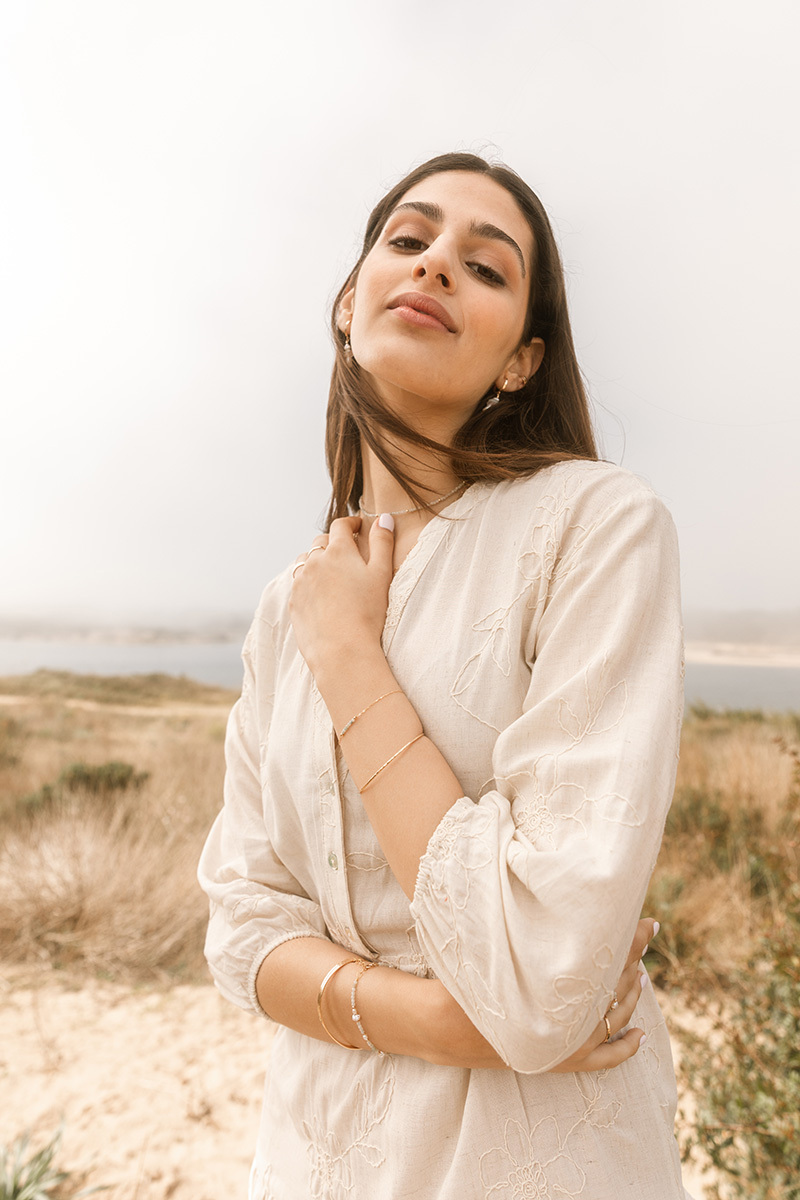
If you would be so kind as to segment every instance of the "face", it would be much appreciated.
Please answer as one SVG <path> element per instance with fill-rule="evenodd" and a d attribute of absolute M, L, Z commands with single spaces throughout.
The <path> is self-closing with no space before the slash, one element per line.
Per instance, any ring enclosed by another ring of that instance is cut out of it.
<path fill-rule="evenodd" d="M 447 172 L 428 177 L 404 194 L 363 263 L 353 288 L 343 298 L 338 319 L 340 329 L 348 328 L 354 356 L 362 370 L 368 371 L 386 400 L 403 402 L 408 415 L 437 406 L 463 420 L 492 386 L 501 387 L 507 378 L 506 394 L 515 390 L 538 368 L 544 348 L 539 338 L 528 346 L 521 345 L 529 294 L 533 239 L 527 222 L 512 196 L 491 178 L 467 172 Z"/>

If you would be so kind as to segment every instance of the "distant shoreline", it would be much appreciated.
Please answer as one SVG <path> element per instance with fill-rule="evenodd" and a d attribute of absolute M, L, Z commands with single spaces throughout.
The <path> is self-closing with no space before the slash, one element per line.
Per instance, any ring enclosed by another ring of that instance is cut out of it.
<path fill-rule="evenodd" d="M 771 645 L 767 644 L 699 641 L 686 641 L 686 659 L 687 663 L 739 666 L 800 668 L 800 646 Z"/>
<path fill-rule="evenodd" d="M 20 644 L 106 646 L 132 647 L 209 646 L 241 646 L 246 632 L 246 625 L 237 628 L 233 623 L 227 626 L 197 630 L 125 628 L 59 629 L 52 627 L 46 630 L 4 630 L 0 626 L 0 640 Z M 800 644 L 790 644 L 688 639 L 686 643 L 686 661 L 693 664 L 787 668 L 800 668 Z"/>

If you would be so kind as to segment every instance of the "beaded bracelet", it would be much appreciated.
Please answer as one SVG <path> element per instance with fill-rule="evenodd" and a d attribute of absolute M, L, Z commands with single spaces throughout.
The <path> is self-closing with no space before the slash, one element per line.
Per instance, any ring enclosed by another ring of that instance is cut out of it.
<path fill-rule="evenodd" d="M 349 720 L 337 736 L 340 742 L 352 725 L 373 706 L 388 696 L 400 693 L 402 689 L 397 688 L 385 693 L 374 700 L 358 713 Z"/>
<path fill-rule="evenodd" d="M 322 1004 L 324 992 L 326 987 L 335 974 L 342 968 L 347 965 L 360 963 L 363 961 L 358 958 L 351 958 L 340 962 L 332 967 L 327 973 L 321 983 L 317 998 L 317 1010 L 319 1019 L 323 1029 L 332 1041 L 344 1048 L 355 1050 L 359 1048 L 340 1041 L 328 1028 L 324 1020 L 322 1012 Z"/>
<path fill-rule="evenodd" d="M 373 962 L 364 963 L 354 979 L 351 990 L 351 999 L 352 1019 L 356 1024 L 361 1035 L 368 1047 L 380 1056 L 384 1056 L 385 1052 L 377 1048 L 370 1039 L 364 1029 L 361 1018 L 356 1006 L 356 992 L 357 986 L 363 975 L 369 970 L 380 964 Z"/>

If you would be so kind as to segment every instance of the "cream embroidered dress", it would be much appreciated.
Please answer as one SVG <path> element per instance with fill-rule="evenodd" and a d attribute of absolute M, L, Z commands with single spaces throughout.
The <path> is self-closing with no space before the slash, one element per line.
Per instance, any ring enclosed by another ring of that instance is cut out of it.
<path fill-rule="evenodd" d="M 212 904 L 206 952 L 217 987 L 235 1004 L 259 1014 L 253 981 L 264 956 L 288 938 L 327 937 L 358 955 L 441 980 L 513 1070 L 469 1070 L 339 1048 L 279 1026 L 274 1040 L 250 1190 L 252 1200 L 684 1200 L 674 1133 L 675 1086 L 668 1035 L 653 990 L 646 987 L 634 1017 L 649 1038 L 633 1060 L 605 1073 L 547 1073 L 587 1038 L 608 1007 L 625 960 L 653 868 L 674 783 L 682 703 L 678 562 L 673 525 L 660 500 L 634 476 L 609 464 L 572 461 L 511 482 L 475 483 L 428 524 L 392 581 L 382 643 L 393 672 L 464 789 L 430 839 L 411 904 L 393 878 L 340 754 L 327 710 L 296 645 L 288 614 L 290 566 L 267 587 L 244 647 L 244 688 L 228 723 L 225 806 L 210 832 L 198 873 Z"/>

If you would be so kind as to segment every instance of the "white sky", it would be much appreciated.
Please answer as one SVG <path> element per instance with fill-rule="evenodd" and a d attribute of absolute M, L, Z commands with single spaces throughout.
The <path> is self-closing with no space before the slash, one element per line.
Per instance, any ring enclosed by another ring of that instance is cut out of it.
<path fill-rule="evenodd" d="M 330 360 L 326 311 L 355 254 L 366 215 L 378 197 L 416 162 L 453 148 L 486 149 L 506 160 L 538 191 L 555 224 L 566 264 L 578 350 L 597 405 L 607 455 L 646 478 L 671 507 L 681 536 L 686 607 L 771 608 L 800 607 L 800 494 L 797 344 L 800 191 L 796 4 L 678 0 L 665 7 L 640 0 L 475 3 L 471 0 L 296 2 L 177 0 L 20 0 L 0 12 L 0 381 L 3 419 L 0 446 L 0 616 L 17 612 L 118 617 L 250 611 L 264 583 L 310 543 L 328 499 L 322 442 Z"/>

